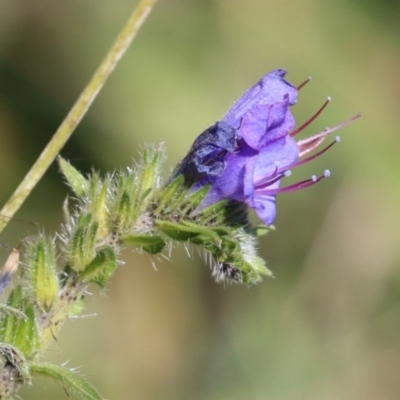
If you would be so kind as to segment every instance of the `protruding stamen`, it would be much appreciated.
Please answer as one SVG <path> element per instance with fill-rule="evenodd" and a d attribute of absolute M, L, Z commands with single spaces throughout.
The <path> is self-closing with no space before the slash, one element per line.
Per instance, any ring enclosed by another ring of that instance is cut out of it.
<path fill-rule="evenodd" d="M 316 119 L 321 113 L 331 100 L 331 99 L 329 96 L 326 101 L 318 111 L 308 120 L 298 128 L 289 134 L 293 137 L 304 129 Z"/>
<path fill-rule="evenodd" d="M 349 124 L 361 116 L 361 113 L 359 113 L 354 116 L 343 122 L 331 128 L 327 128 L 319 134 L 310 137 L 299 141 L 297 143 L 300 150 L 300 154 L 303 155 L 313 150 L 321 144 L 327 135 L 339 129 L 340 129 Z"/>
<path fill-rule="evenodd" d="M 319 134 L 303 140 L 297 142 L 300 151 L 299 156 L 300 157 L 301 157 L 310 152 L 314 150 L 321 145 L 321 143 L 325 140 L 326 136 L 325 132 L 323 132 Z"/>
<path fill-rule="evenodd" d="M 276 169 L 273 174 L 256 182 L 255 183 L 254 187 L 258 190 L 262 189 L 274 184 L 282 178 L 291 176 L 292 173 L 291 170 L 286 170 L 280 171 Z"/>
<path fill-rule="evenodd" d="M 361 117 L 361 113 L 359 113 L 357 114 L 345 121 L 331 128 L 325 128 L 323 132 L 310 138 L 307 139 L 310 139 L 315 138 L 319 136 L 326 136 L 329 134 L 346 126 L 352 122 L 360 117 Z M 299 141 L 298 144 L 302 143 L 304 141 Z M 306 138 L 305 141 L 307 140 Z"/>
<path fill-rule="evenodd" d="M 296 162 L 292 165 L 290 165 L 291 168 L 296 167 L 300 165 L 302 165 L 318 157 L 324 153 L 329 149 L 336 143 L 339 141 L 335 139 L 334 141 L 324 148 L 318 152 L 308 157 L 303 159 Z M 303 152 L 300 153 L 299 157 L 301 157 L 306 154 L 310 152 L 308 149 Z"/>
<path fill-rule="evenodd" d="M 310 76 L 296 88 L 298 91 L 303 88 L 306 84 L 312 80 L 312 77 Z"/>
<path fill-rule="evenodd" d="M 290 171 L 285 171 L 276 175 L 274 172 L 273 180 L 272 178 L 271 180 L 271 176 L 266 179 L 265 178 L 257 182 L 256 182 L 254 186 L 256 190 L 261 190 L 261 191 L 265 190 L 262 188 L 265 188 L 274 184 L 278 181 L 284 177 L 289 176 L 285 173 L 289 172 L 289 175 L 292 173 Z"/>
<path fill-rule="evenodd" d="M 280 193 L 289 192 L 298 190 L 306 188 L 313 185 L 317 183 L 323 179 L 328 177 L 331 175 L 330 174 L 329 170 L 326 170 L 323 175 L 322 175 L 318 177 L 314 175 L 310 178 L 291 185 L 282 188 L 278 188 L 268 189 L 259 190 L 258 193 L 264 195 L 274 195 Z"/>

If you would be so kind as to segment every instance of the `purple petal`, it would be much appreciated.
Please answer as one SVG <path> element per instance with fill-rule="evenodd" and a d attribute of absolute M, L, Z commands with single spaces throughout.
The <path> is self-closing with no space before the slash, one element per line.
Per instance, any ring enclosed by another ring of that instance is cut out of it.
<path fill-rule="evenodd" d="M 218 178 L 213 181 L 212 186 L 206 200 L 206 204 L 211 204 L 222 199 L 228 199 L 240 201 L 244 201 L 244 187 L 249 184 L 253 186 L 253 174 L 249 176 L 246 170 L 246 166 L 252 164 L 255 166 L 258 152 L 252 149 L 243 142 L 238 152 L 228 155 L 225 160 L 226 166 L 222 174 Z"/>
<path fill-rule="evenodd" d="M 238 130 L 240 135 L 245 141 L 249 146 L 258 151 L 260 142 L 267 131 L 269 118 L 271 109 L 273 108 L 273 104 L 260 104 L 253 107 L 245 114 L 243 118 L 239 129 Z"/>
<path fill-rule="evenodd" d="M 254 208 L 260 218 L 266 225 L 270 225 L 274 221 L 276 214 L 276 204 L 275 206 L 276 195 L 263 192 L 263 188 L 270 192 L 273 189 L 277 189 L 280 185 L 280 179 L 272 183 L 267 182 L 277 175 L 278 169 L 285 171 L 297 160 L 299 152 L 297 144 L 290 136 L 287 136 L 271 142 L 265 148 L 261 150 L 257 158 L 257 162 L 254 168 L 252 177 L 253 185 L 253 190 L 249 186 L 245 192 L 246 202 L 250 208 Z"/>
<path fill-rule="evenodd" d="M 254 179 L 255 185 L 264 178 L 270 176 L 277 168 L 286 169 L 290 169 L 290 165 L 298 159 L 299 153 L 299 149 L 296 142 L 289 135 L 270 142 L 260 151 L 254 173 Z"/>
<path fill-rule="evenodd" d="M 249 110 L 243 118 L 241 125 L 238 131 L 240 136 L 244 139 L 249 146 L 257 150 L 265 146 L 267 142 L 271 141 L 288 134 L 294 128 L 295 124 L 294 118 L 289 110 L 288 96 L 286 99 L 280 102 L 273 104 L 264 104 L 264 103 L 256 105 Z"/>
<path fill-rule="evenodd" d="M 276 195 L 267 195 L 256 199 L 250 207 L 254 208 L 259 218 L 268 226 L 272 224 L 275 219 L 276 215 Z"/>
<path fill-rule="evenodd" d="M 289 105 L 295 104 L 297 100 L 297 89 L 282 78 L 286 75 L 286 70 L 278 69 L 267 74 L 255 85 L 246 92 L 232 107 L 228 112 L 223 119 L 228 124 L 236 128 L 240 126 L 241 121 L 244 116 L 251 108 L 260 103 L 268 104 L 272 104 L 283 101 L 286 95 L 288 97 Z"/>

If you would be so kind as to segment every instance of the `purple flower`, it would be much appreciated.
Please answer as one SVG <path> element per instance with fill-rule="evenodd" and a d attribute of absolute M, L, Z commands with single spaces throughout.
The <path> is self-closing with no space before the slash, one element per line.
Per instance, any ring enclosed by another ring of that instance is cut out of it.
<path fill-rule="evenodd" d="M 320 151 L 306 158 L 302 157 L 318 147 L 331 132 L 338 129 L 355 119 L 358 115 L 331 129 L 327 129 L 320 133 L 307 139 L 296 142 L 293 137 L 307 126 L 318 116 L 328 103 L 329 99 L 314 116 L 301 126 L 295 130 L 295 121 L 289 107 L 296 104 L 298 89 L 283 79 L 287 71 L 279 69 L 267 74 L 241 97 L 221 120 L 205 131 L 197 138 L 188 154 L 177 169 L 175 176 L 182 172 L 195 189 L 211 182 L 211 189 L 202 205 L 207 206 L 224 199 L 234 200 L 246 203 L 249 207 L 253 208 L 266 225 L 270 225 L 276 217 L 276 194 L 283 192 L 296 190 L 310 186 L 329 175 L 329 170 L 319 177 L 314 176 L 308 179 L 286 187 L 280 188 L 280 180 L 290 174 L 290 170 L 319 156 L 332 146 L 339 138 Z"/>

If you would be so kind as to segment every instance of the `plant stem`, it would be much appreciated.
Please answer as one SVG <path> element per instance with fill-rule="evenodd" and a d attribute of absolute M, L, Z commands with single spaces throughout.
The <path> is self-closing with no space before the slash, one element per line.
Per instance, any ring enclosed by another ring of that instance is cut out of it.
<path fill-rule="evenodd" d="M 60 294 L 58 303 L 49 314 L 44 313 L 38 320 L 38 324 L 41 331 L 40 348 L 39 353 L 42 355 L 52 341 L 56 338 L 64 323 L 71 316 L 73 308 L 74 308 L 77 302 L 81 300 L 81 297 L 87 288 L 87 284 L 79 281 L 72 276 L 65 285 Z"/>
<path fill-rule="evenodd" d="M 136 35 L 140 29 L 157 0 L 141 0 L 133 12 L 108 53 L 91 79 L 70 111 L 50 141 L 37 160 L 13 194 L 6 203 L 0 212 L 0 233 L 15 214 L 57 156 L 62 148 L 74 131 L 76 127 L 86 113 L 92 103 Z"/>

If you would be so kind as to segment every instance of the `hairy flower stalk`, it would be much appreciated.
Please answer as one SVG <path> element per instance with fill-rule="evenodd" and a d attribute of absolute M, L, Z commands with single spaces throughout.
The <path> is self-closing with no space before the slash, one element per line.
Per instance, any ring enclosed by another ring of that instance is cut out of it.
<path fill-rule="evenodd" d="M 33 375 L 47 375 L 59 380 L 83 399 L 102 399 L 97 391 L 80 377 L 65 367 L 40 362 L 40 356 L 53 341 L 68 318 L 81 312 L 88 287 L 93 283 L 104 288 L 118 266 L 121 250 L 125 245 L 150 254 L 158 254 L 178 242 L 195 245 L 202 250 L 216 280 L 252 284 L 271 274 L 257 252 L 257 237 L 267 232 L 276 215 L 276 194 L 309 187 L 330 174 L 328 172 L 281 188 L 281 181 L 295 168 L 313 160 L 328 150 L 338 139 L 320 150 L 315 151 L 330 134 L 359 116 L 309 138 L 297 141 L 293 138 L 314 120 L 327 103 L 312 117 L 297 129 L 290 108 L 296 103 L 298 89 L 284 80 L 285 70 L 276 70 L 266 75 L 237 101 L 224 117 L 202 133 L 195 141 L 187 155 L 170 176 L 162 176 L 165 152 L 164 146 L 148 146 L 143 150 L 141 161 L 134 167 L 102 177 L 95 172 L 86 178 L 64 159 L 59 159 L 60 168 L 74 193 L 73 205 L 65 213 L 66 220 L 61 233 L 52 238 L 43 235 L 28 240 L 24 251 L 23 270 L 1 311 L 0 330 L 0 355 L 3 365 L 0 375 L 0 399 L 11 399 L 20 384 L 29 382 Z M 0 275 L 0 290 L 5 290 L 19 260 L 14 252 Z M 254 227 L 248 222 L 247 211 L 249 207 L 255 210 L 265 225 Z"/>

